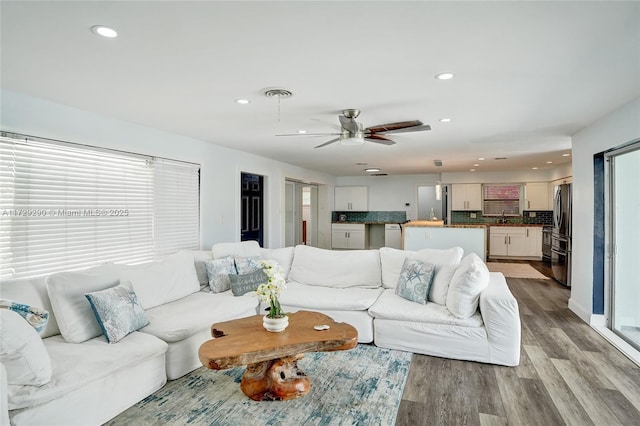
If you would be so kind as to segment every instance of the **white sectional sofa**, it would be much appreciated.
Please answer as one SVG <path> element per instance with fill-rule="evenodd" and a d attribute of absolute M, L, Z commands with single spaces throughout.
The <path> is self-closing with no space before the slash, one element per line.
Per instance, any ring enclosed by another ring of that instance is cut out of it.
<path fill-rule="evenodd" d="M 204 262 L 228 256 L 255 257 L 276 260 L 284 270 L 287 286 L 280 299 L 285 311 L 310 310 L 318 311 L 357 327 L 361 343 L 373 342 L 377 346 L 442 357 L 512 366 L 520 364 L 520 322 L 517 303 L 508 288 L 502 274 L 488 272 L 485 264 L 472 255 L 463 256 L 462 249 L 407 251 L 384 248 L 376 250 L 331 251 L 305 246 L 263 250 L 254 242 L 216 244 L 211 251 L 181 252 L 157 262 L 133 266 L 108 264 L 82 271 L 66 272 L 38 278 L 0 282 L 0 297 L 43 308 L 50 312 L 49 322 L 41 334 L 43 359 L 50 358 L 50 378 L 43 386 L 12 384 L 5 374 L 0 374 L 3 387 L 0 420 L 9 417 L 12 424 L 102 424 L 163 386 L 165 382 L 179 377 L 200 366 L 197 354 L 199 346 L 210 337 L 211 323 L 257 314 L 260 310 L 258 299 L 248 294 L 236 297 L 229 291 L 214 294 L 208 290 Z M 112 344 L 108 344 L 83 294 L 107 288 L 124 281 L 130 282 L 150 324 Z M 406 258 L 420 260 L 434 265 L 435 274 L 426 305 L 406 300 L 395 291 Z"/>

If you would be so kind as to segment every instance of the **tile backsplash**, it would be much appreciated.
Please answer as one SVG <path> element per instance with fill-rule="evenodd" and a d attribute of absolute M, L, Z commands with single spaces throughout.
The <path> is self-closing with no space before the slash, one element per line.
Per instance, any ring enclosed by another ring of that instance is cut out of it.
<path fill-rule="evenodd" d="M 339 221 L 339 216 L 343 214 L 347 216 L 346 222 L 377 222 L 400 223 L 404 223 L 406 220 L 406 211 L 378 211 L 356 212 L 350 211 L 346 212 L 340 211 L 332 211 L 332 221 Z"/>
<path fill-rule="evenodd" d="M 523 216 L 513 217 L 507 217 L 507 223 L 520 224 L 531 224 L 552 225 L 553 221 L 552 217 L 553 213 L 552 211 L 542 210 L 544 211 L 524 211 Z M 490 224 L 495 223 L 499 219 L 493 216 L 487 217 L 482 216 L 482 211 L 452 211 L 451 218 L 451 224 Z M 471 213 L 475 213 L 476 217 L 471 219 Z M 531 217 L 530 213 L 535 213 L 535 217 Z"/>

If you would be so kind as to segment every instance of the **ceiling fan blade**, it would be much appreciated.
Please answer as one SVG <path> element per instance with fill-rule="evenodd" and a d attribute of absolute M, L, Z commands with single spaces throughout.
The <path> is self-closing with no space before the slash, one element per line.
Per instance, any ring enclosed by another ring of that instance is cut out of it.
<path fill-rule="evenodd" d="M 411 132 L 426 131 L 431 130 L 431 129 L 430 125 L 421 125 L 419 126 L 403 128 L 402 128 L 395 130 L 388 131 L 382 132 L 380 133 L 388 134 L 407 133 Z"/>
<path fill-rule="evenodd" d="M 372 134 L 372 135 L 365 137 L 365 140 L 371 142 L 386 145 L 392 145 L 396 144 L 396 142 L 383 136 L 379 135 Z"/>
<path fill-rule="evenodd" d="M 314 149 L 316 148 L 320 148 L 336 142 L 340 140 L 340 138 L 337 138 L 330 140 L 320 145 L 314 147 Z"/>
<path fill-rule="evenodd" d="M 337 133 L 333 132 L 331 133 L 302 133 L 282 134 L 277 134 L 274 136 L 324 136 L 339 135 L 342 133 Z"/>
<path fill-rule="evenodd" d="M 423 126 L 422 122 L 418 120 L 410 120 L 412 121 L 407 121 L 390 123 L 368 127 L 364 130 L 374 133 L 386 133 L 399 130 L 401 129 L 418 127 Z M 423 130 L 428 130 L 427 128 Z"/>

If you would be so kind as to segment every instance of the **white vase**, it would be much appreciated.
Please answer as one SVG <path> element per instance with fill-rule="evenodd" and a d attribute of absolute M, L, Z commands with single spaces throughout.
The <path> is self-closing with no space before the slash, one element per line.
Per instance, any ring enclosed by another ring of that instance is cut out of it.
<path fill-rule="evenodd" d="M 263 318 L 263 326 L 267 331 L 272 332 L 281 332 L 285 330 L 289 324 L 289 318 L 285 315 L 281 317 L 277 318 L 269 318 L 266 314 Z"/>

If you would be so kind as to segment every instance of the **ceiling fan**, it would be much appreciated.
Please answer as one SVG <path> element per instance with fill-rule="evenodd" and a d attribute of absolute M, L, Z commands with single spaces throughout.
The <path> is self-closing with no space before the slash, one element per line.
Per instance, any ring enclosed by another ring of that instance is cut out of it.
<path fill-rule="evenodd" d="M 366 141 L 386 145 L 394 145 L 396 142 L 384 136 L 388 134 L 424 131 L 431 130 L 430 125 L 424 125 L 421 121 L 416 120 L 390 123 L 363 128 L 363 125 L 355 120 L 360 114 L 360 109 L 344 109 L 338 117 L 340 122 L 340 133 L 325 133 L 281 134 L 275 136 L 301 136 L 308 135 L 312 136 L 325 135 L 336 135 L 337 137 L 313 148 L 320 148 L 339 141 L 344 145 L 359 145 Z"/>

